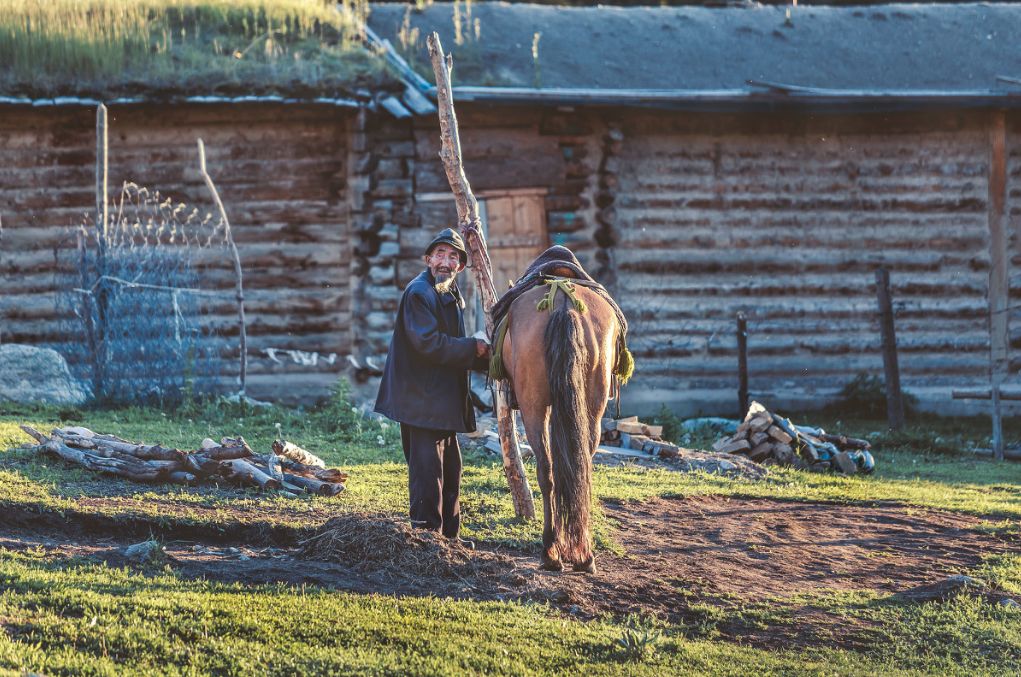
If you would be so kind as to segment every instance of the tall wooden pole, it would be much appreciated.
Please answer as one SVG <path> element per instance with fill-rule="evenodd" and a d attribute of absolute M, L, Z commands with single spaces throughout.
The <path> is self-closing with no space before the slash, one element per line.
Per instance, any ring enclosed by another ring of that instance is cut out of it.
<path fill-rule="evenodd" d="M 1008 373 L 1008 355 L 1009 337 L 1008 320 L 1009 292 L 1008 241 L 1005 219 L 1006 185 L 1006 129 L 1004 112 L 1000 110 L 993 113 L 990 128 L 990 158 L 988 188 L 988 212 L 990 271 L 988 298 L 990 341 L 990 382 L 992 402 L 993 442 L 994 458 L 999 461 L 1004 459 L 1004 448 L 1000 389 Z"/>
<path fill-rule="evenodd" d="M 434 32 L 426 41 L 437 85 L 437 103 L 441 135 L 440 156 L 456 203 L 460 229 L 468 249 L 476 285 L 482 301 L 488 336 L 494 336 L 491 309 L 497 298 L 492 276 L 492 267 L 482 229 L 478 206 L 463 168 L 459 135 L 451 89 L 452 60 L 449 55 L 444 55 L 438 34 Z M 519 450 L 513 414 L 505 386 L 501 385 L 496 388 L 494 401 L 497 417 L 505 473 L 511 492 L 515 513 L 519 518 L 532 519 L 535 515 L 534 502 Z"/>
<path fill-rule="evenodd" d="M 108 233 L 108 142 L 107 109 L 103 103 L 97 107 L 96 116 L 96 221 L 99 236 L 104 242 Z"/>
<path fill-rule="evenodd" d="M 890 430 L 900 430 L 903 426 L 905 417 L 899 375 L 899 369 L 892 303 L 889 287 L 889 272 L 884 268 L 880 268 L 875 273 L 882 339 L 882 345 L 887 403 L 888 423 Z"/>
<path fill-rule="evenodd" d="M 106 279 L 107 271 L 107 251 L 109 231 L 108 192 L 108 130 L 107 107 L 101 103 L 96 109 L 96 167 L 95 172 L 96 228 L 97 253 L 96 258 L 96 277 L 97 281 L 95 297 L 97 319 L 95 329 L 93 359 L 93 392 L 97 398 L 101 399 L 107 395 L 106 369 L 108 362 L 108 338 L 107 312 L 110 301 L 109 285 Z"/>
<path fill-rule="evenodd" d="M 748 410 L 748 401 L 749 397 L 748 388 L 747 345 L 747 326 L 745 313 L 739 312 L 737 316 L 737 339 L 738 361 L 738 375 L 739 379 L 738 394 L 738 418 L 743 419 Z"/>
<path fill-rule="evenodd" d="M 230 249 L 235 273 L 235 297 L 237 306 L 239 329 L 239 349 L 240 353 L 239 376 L 239 394 L 240 402 L 244 405 L 246 395 L 247 375 L 247 336 L 243 284 L 243 273 L 238 250 L 233 236 L 231 226 L 225 208 L 213 181 L 207 170 L 206 159 L 203 141 L 200 137 L 197 141 L 200 172 L 207 187 L 210 192 L 224 224 L 227 242 Z"/>

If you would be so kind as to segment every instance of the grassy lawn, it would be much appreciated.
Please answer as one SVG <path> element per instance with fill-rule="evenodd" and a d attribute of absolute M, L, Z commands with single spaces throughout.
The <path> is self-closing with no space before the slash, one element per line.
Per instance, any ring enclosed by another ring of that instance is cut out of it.
<path fill-rule="evenodd" d="M 130 572 L 41 550 L 17 553 L 0 549 L 0 668 L 57 674 L 176 673 L 440 673 L 745 674 L 1004 674 L 1021 665 L 1021 612 L 980 598 L 962 597 L 944 604 L 908 604 L 868 591 L 724 605 L 697 604 L 683 623 L 654 622 L 646 643 L 628 652 L 621 640 L 638 636 L 625 619 L 608 617 L 582 622 L 544 604 L 391 597 L 279 586 L 230 585 L 183 580 L 171 569 Z M 406 506 L 406 473 L 395 428 L 359 418 L 342 399 L 319 411 L 301 412 L 275 408 L 246 413 L 227 406 L 205 406 L 168 414 L 150 410 L 82 411 L 7 407 L 0 410 L 0 458 L 0 507 L 6 510 L 101 514 L 112 518 L 133 517 L 161 525 L 263 523 L 285 530 L 306 530 L 344 511 L 369 510 L 402 515 Z M 596 467 L 596 495 L 604 500 L 637 501 L 659 496 L 714 494 L 852 503 L 890 502 L 994 517 L 991 528 L 1016 532 L 1021 514 L 1021 463 L 998 464 L 948 452 L 945 445 L 965 447 L 988 434 L 983 421 L 922 422 L 894 437 L 874 421 L 820 423 L 853 436 L 873 433 L 878 471 L 871 477 L 844 477 L 774 469 L 767 481 L 754 482 L 636 467 Z M 44 430 L 65 421 L 134 439 L 192 448 L 204 437 L 243 434 L 255 449 L 265 448 L 278 433 L 351 473 L 347 491 L 337 497 L 289 499 L 227 489 L 148 486 L 110 480 L 17 447 L 30 440 L 17 427 L 25 422 Z M 514 520 L 500 463 L 492 457 L 470 454 L 466 455 L 463 501 L 466 536 L 534 549 L 539 539 L 538 525 Z M 737 627 L 783 634 L 804 613 L 822 614 L 833 621 L 811 640 L 792 638 L 781 652 L 727 639 L 727 630 Z M 1021 597 L 1021 556 L 999 554 L 972 574 Z M 596 524 L 600 547 L 616 549 L 608 521 L 598 514 Z"/>

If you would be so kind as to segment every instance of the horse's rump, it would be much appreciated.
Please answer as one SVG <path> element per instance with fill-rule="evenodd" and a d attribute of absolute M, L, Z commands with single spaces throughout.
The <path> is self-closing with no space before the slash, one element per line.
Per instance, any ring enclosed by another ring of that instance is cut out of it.
<path fill-rule="evenodd" d="M 503 347 L 503 356 L 540 470 L 540 485 L 544 494 L 553 493 L 544 504 L 560 556 L 577 563 L 591 560 L 590 516 L 591 505 L 591 458 L 598 442 L 599 423 L 609 394 L 612 370 L 615 363 L 619 327 L 615 310 L 598 292 L 577 285 L 572 292 L 585 312 L 579 312 L 565 292 L 555 293 L 551 310 L 538 311 L 536 307 L 551 289 L 544 285 L 523 293 L 511 306 L 508 334 Z M 543 486 L 543 463 L 551 474 L 549 486 Z"/>

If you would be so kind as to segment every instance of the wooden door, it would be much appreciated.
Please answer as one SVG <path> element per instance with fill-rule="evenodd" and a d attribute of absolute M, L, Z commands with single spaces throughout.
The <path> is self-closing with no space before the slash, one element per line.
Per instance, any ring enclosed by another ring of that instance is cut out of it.
<path fill-rule="evenodd" d="M 493 268 L 493 279 L 497 294 L 502 295 L 536 257 L 548 247 L 544 194 L 527 194 L 499 195 L 487 196 L 484 200 L 485 210 L 486 236 Z"/>
<path fill-rule="evenodd" d="M 508 282 L 516 281 L 526 268 L 548 245 L 545 205 L 546 188 L 482 191 L 476 193 L 493 269 L 493 280 L 498 298 L 508 289 Z M 415 196 L 420 208 L 434 230 L 456 223 L 456 212 L 451 195 L 447 193 L 420 193 Z M 465 326 L 469 335 L 484 328 L 485 324 L 472 273 L 466 269 L 457 280 L 465 299 Z"/>
<path fill-rule="evenodd" d="M 478 198 L 493 271 L 492 277 L 497 296 L 501 296 L 537 256 L 548 247 L 548 235 L 546 226 L 545 193 L 545 189 L 530 191 L 516 191 L 512 193 L 481 193 Z M 473 282 L 466 296 L 467 307 L 465 314 L 466 329 L 470 332 L 485 329 L 485 323 L 480 300 L 474 292 Z"/>

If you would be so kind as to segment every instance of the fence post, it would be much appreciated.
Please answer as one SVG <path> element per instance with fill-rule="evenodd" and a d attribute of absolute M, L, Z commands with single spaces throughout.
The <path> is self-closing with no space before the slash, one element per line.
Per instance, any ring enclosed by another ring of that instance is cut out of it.
<path fill-rule="evenodd" d="M 739 312 L 737 316 L 737 339 L 738 361 L 738 376 L 739 380 L 738 393 L 738 403 L 739 407 L 738 418 L 743 418 L 748 410 L 748 381 L 747 358 L 747 334 L 746 317 L 743 312 Z"/>
<path fill-rule="evenodd" d="M 108 217 L 108 138 L 107 107 L 101 103 L 96 109 L 96 173 L 95 180 L 97 256 L 96 261 L 96 278 L 95 295 L 96 311 L 95 342 L 96 348 L 93 358 L 93 394 L 98 399 L 103 399 L 107 393 L 108 337 L 108 313 L 110 301 L 110 289 L 106 279 L 107 271 Z"/>
<path fill-rule="evenodd" d="M 879 268 L 875 273 L 882 339 L 882 345 L 887 403 L 888 423 L 891 430 L 900 430 L 904 424 L 904 409 L 899 377 L 899 371 L 892 303 L 889 288 L 889 272 L 884 268 Z"/>

